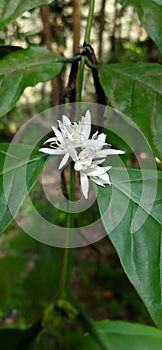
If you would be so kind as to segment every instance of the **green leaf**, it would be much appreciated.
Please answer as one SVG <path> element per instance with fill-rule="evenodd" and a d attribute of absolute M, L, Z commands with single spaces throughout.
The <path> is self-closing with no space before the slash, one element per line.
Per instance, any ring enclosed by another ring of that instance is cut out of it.
<path fill-rule="evenodd" d="M 159 330 L 145 325 L 135 324 L 127 322 L 103 320 L 104 321 L 95 321 L 94 324 L 98 331 L 105 345 L 105 349 L 110 350 L 137 350 L 141 349 L 154 350 L 161 350 L 162 344 L 162 332 Z M 99 350 L 100 348 L 95 342 L 92 337 L 88 335 L 85 340 L 83 350 Z"/>
<path fill-rule="evenodd" d="M 162 258 L 161 244 L 162 232 L 162 217 L 161 212 L 162 204 L 162 173 L 158 172 L 158 179 L 156 178 L 157 174 L 154 170 L 145 170 L 113 168 L 110 172 L 111 179 L 113 184 L 104 188 L 97 187 L 97 199 L 103 223 L 108 234 L 119 256 L 123 268 L 131 282 L 142 299 L 154 321 L 160 328 L 162 326 L 161 280 Z"/>
<path fill-rule="evenodd" d="M 39 242 L 33 239 L 26 234 L 19 230 L 10 230 L 7 235 L 3 235 L 3 237 L 0 243 L 1 260 L 0 269 L 0 289 L 1 293 L 0 304 L 1 311 L 6 310 L 6 306 L 10 305 L 11 308 L 12 306 L 13 299 L 19 309 L 21 302 L 19 297 L 21 286 L 22 280 L 24 280 L 24 277 L 28 272 L 29 274 L 31 263 L 34 267 L 34 263 L 35 257 L 43 253 L 46 247 L 46 251 L 51 248 L 45 246 Z"/>
<path fill-rule="evenodd" d="M 26 49 L 21 49 L 16 52 L 7 55 L 1 59 L 0 64 L 0 116 L 2 116 L 12 109 L 15 105 L 22 93 L 26 86 L 33 86 L 40 82 L 49 80 L 59 74 L 63 68 L 63 64 L 58 62 L 59 56 L 52 52 L 46 49 L 39 47 L 35 46 L 31 46 Z"/>
<path fill-rule="evenodd" d="M 11 22 L 15 19 L 21 15 L 26 11 L 37 7 L 42 5 L 49 4 L 54 0 L 24 0 L 26 1 L 20 0 L 13 0 L 15 1 L 9 0 L 1 0 L 0 3 L 0 30 L 4 28 L 7 24 Z"/>
<path fill-rule="evenodd" d="M 160 0 L 127 0 L 127 4 L 132 5 L 133 5 L 137 12 L 142 24 L 150 37 L 153 39 L 159 48 L 162 53 L 162 19 L 161 21 L 162 13 L 162 1 Z"/>
<path fill-rule="evenodd" d="M 13 350 L 21 350 L 26 348 L 26 346 L 28 343 L 29 342 L 36 337 L 40 330 L 40 326 L 39 323 L 35 323 L 35 324 L 25 330 L 15 329 L 10 329 L 0 328 L 0 338 L 1 350 L 8 350 L 6 349 Z"/>
<path fill-rule="evenodd" d="M 42 244 L 41 254 L 35 262 L 35 267 L 26 275 L 22 281 L 21 288 L 21 299 L 20 303 L 21 313 L 28 323 L 26 324 L 34 322 L 41 313 L 42 315 L 43 309 L 49 304 L 47 303 L 53 301 L 55 297 L 58 297 L 58 290 L 60 281 L 60 277 L 63 263 L 63 258 L 64 250 L 59 248 L 51 247 L 44 245 L 44 250 Z"/>
<path fill-rule="evenodd" d="M 10 153 L 7 152 L 9 144 L 3 144 L 2 142 L 0 152 L 0 194 L 1 192 L 0 201 L 0 234 L 4 231 L 16 215 L 27 194 L 33 187 L 40 173 L 41 173 L 47 157 L 43 157 L 39 152 L 34 152 L 29 161 L 29 155 L 33 150 L 33 146 L 31 146 L 20 144 L 12 144 L 12 148 L 10 145 Z M 23 186 L 21 186 L 22 179 L 25 170 L 29 170 L 26 173 L 26 188 Z M 13 203 L 12 208 L 12 216 L 11 214 L 6 201 L 6 195 L 8 200 Z M 4 167 L 6 155 L 7 155 L 7 166 Z"/>
<path fill-rule="evenodd" d="M 134 121 L 144 134 L 146 137 L 155 154 L 162 159 L 162 120 L 161 116 L 162 104 L 162 70 L 160 64 L 132 63 L 128 64 L 110 64 L 106 66 L 101 66 L 99 70 L 100 77 L 100 81 L 111 105 L 127 115 L 130 119 Z"/>
<path fill-rule="evenodd" d="M 1 293 L 0 304 L 1 311 L 6 312 L 6 309 L 16 307 L 18 314 L 18 318 L 20 322 L 23 315 L 23 321 L 26 320 L 28 324 L 33 322 L 42 314 L 44 309 L 47 305 L 47 303 L 52 301 L 58 291 L 61 271 L 62 269 L 64 250 L 45 245 L 27 235 L 20 230 L 11 230 L 7 234 L 2 236 L 3 237 L 0 243 L 1 260 L 0 269 L 0 289 Z"/>

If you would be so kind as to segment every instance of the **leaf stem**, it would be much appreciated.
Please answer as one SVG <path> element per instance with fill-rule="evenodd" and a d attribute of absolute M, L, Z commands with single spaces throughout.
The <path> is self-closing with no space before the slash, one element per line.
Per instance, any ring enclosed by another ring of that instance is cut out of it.
<path fill-rule="evenodd" d="M 109 350 L 109 349 L 108 345 L 106 345 L 102 338 L 102 337 L 98 331 L 98 330 L 93 319 L 86 313 L 82 306 L 78 301 L 75 296 L 70 294 L 69 296 L 69 300 L 74 307 L 78 310 L 80 318 L 87 330 L 94 340 L 98 345 L 101 350 Z"/>
<path fill-rule="evenodd" d="M 90 36 L 92 24 L 93 18 L 94 8 L 95 4 L 95 0 L 91 0 L 90 3 L 88 16 L 86 28 L 84 39 L 84 43 L 86 44 L 90 44 Z M 79 73 L 78 82 L 78 88 L 77 101 L 80 102 L 81 102 L 82 96 L 83 80 L 84 78 L 84 73 L 85 63 L 86 57 L 82 55 L 81 60 Z"/>
<path fill-rule="evenodd" d="M 71 268 L 72 258 L 72 252 L 70 248 L 67 247 L 69 246 L 70 234 L 71 228 L 74 227 L 74 220 L 73 209 L 75 198 L 75 174 L 74 165 L 72 161 L 70 164 L 70 186 L 69 195 L 69 199 L 68 226 L 68 230 L 66 240 L 66 246 L 64 252 L 63 265 L 61 277 L 59 298 L 61 299 L 65 299 L 67 298 L 67 294 L 69 289 L 71 273 L 70 275 Z"/>
<path fill-rule="evenodd" d="M 79 61 L 81 59 L 81 55 L 79 54 L 77 55 L 72 57 L 66 58 L 68 57 L 62 57 L 56 58 L 51 62 L 62 63 L 71 63 L 75 61 Z"/>
<path fill-rule="evenodd" d="M 93 18 L 94 8 L 95 4 L 95 0 L 91 0 L 90 3 L 89 11 L 88 16 L 87 24 L 84 38 L 84 42 L 87 44 L 90 44 L 90 36 L 92 24 Z"/>

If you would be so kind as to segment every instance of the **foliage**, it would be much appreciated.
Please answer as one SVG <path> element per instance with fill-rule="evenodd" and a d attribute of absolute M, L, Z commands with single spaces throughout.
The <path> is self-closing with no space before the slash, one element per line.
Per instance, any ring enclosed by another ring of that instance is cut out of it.
<path fill-rule="evenodd" d="M 0 163 L 1 169 L 0 176 L 1 180 L 0 182 L 1 190 L 0 205 L 2 209 L 0 215 L 0 231 L 2 232 L 5 230 L 16 214 L 27 194 L 31 190 L 35 183 L 38 177 L 42 170 L 45 160 L 37 151 L 34 155 L 33 153 L 29 163 L 29 155 L 33 152 L 33 147 L 19 144 L 14 144 L 10 149 L 10 153 L 7 152 L 8 150 L 9 144 L 1 144 L 0 157 Z M 23 176 L 25 170 L 28 171 L 27 187 L 20 186 L 21 180 Z M 8 163 L 5 167 L 5 162 L 6 153 L 8 158 Z M 6 186 L 4 186 L 3 179 L 4 175 L 6 180 L 5 179 Z M 7 203 L 11 199 L 10 205 L 10 210 Z M 9 186 L 12 182 L 12 188 Z M 12 207 L 12 213 L 10 212 Z M 16 157 L 14 156 L 16 152 Z"/>
<path fill-rule="evenodd" d="M 142 176 L 140 169 L 128 170 L 129 182 L 126 180 L 125 171 L 121 169 L 113 169 L 112 174 L 113 182 L 112 189 L 107 186 L 105 190 L 98 188 L 98 202 L 105 228 L 117 251 L 124 269 L 127 275 L 141 297 L 156 324 L 161 328 L 161 290 L 160 269 L 159 262 L 161 258 L 159 248 L 161 237 L 161 227 L 162 229 L 161 214 L 162 182 L 162 176 L 160 171 L 159 173 L 157 195 L 150 210 L 148 207 L 148 201 L 144 203 L 141 199 L 142 182 L 147 180 L 147 188 L 154 187 L 154 171 L 145 170 Z M 109 198 L 111 190 L 115 199 L 112 202 L 111 210 L 108 210 L 108 203 L 107 198 Z M 127 212 L 121 216 L 121 221 L 113 227 L 115 222 L 125 208 Z"/>
<path fill-rule="evenodd" d="M 132 350 L 137 350 L 140 348 L 144 349 L 145 348 L 149 350 L 156 349 L 156 350 L 161 349 L 162 335 L 161 331 L 147 326 L 135 324 L 131 324 L 127 322 L 115 321 L 104 321 L 99 321 L 94 323 L 101 335 L 105 347 L 102 349 L 117 350 L 120 348 L 122 350 L 130 350 L 130 346 Z M 96 350 L 100 348 L 93 342 L 93 338 L 88 335 L 83 347 L 84 350 Z"/>
<path fill-rule="evenodd" d="M 157 64 L 135 63 L 127 64 L 111 64 L 100 67 L 100 80 L 110 102 L 113 106 L 123 112 L 135 122 L 146 137 L 155 154 L 159 156 L 162 160 L 162 122 L 161 115 L 162 97 L 161 93 L 162 89 L 162 77 L 161 66 Z"/>
<path fill-rule="evenodd" d="M 55 63 L 55 59 L 59 59 L 58 55 L 40 47 L 33 47 L 35 46 L 24 49 L 18 49 L 17 52 L 8 54 L 3 58 L 1 60 L 0 76 L 1 88 L 1 95 L 2 101 L 0 109 L 0 116 L 2 116 L 12 109 L 21 95 L 25 87 L 35 85 L 39 82 L 48 80 L 61 72 L 63 65 L 62 63 Z"/>
<path fill-rule="evenodd" d="M 44 4 L 48 4 L 52 2 L 54 0 L 38 0 L 30 1 L 30 0 L 23 2 L 25 1 L 20 0 L 14 1 L 14 3 L 10 0 L 3 0 L 2 2 L 1 0 L 0 15 L 1 20 L 0 23 L 0 29 L 1 29 L 16 18 L 23 14 L 24 12 L 28 10 Z"/>
<path fill-rule="evenodd" d="M 141 1 L 135 0 L 126 0 L 128 4 L 133 5 L 135 8 L 144 27 L 148 33 L 151 38 L 155 41 L 161 52 L 162 52 L 162 45 L 161 34 L 162 30 L 161 15 L 161 8 L 162 4 L 161 0 L 157 1 L 158 0 L 150 0 L 149 3 L 145 0 L 139 0 Z"/>

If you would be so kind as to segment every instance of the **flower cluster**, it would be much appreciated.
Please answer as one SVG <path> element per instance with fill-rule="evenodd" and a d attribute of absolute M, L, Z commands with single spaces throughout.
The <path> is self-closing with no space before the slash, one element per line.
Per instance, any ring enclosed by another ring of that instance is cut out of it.
<path fill-rule="evenodd" d="M 88 198 L 89 184 L 89 178 L 94 182 L 99 185 L 104 187 L 107 184 L 111 185 L 111 181 L 107 172 L 111 169 L 111 166 L 101 166 L 105 159 L 108 155 L 123 154 L 124 152 L 120 150 L 116 150 L 112 149 L 110 145 L 106 143 L 106 135 L 102 133 L 98 135 L 98 130 L 90 139 L 91 125 L 91 115 L 88 109 L 85 115 L 86 117 L 82 116 L 81 121 L 72 123 L 67 116 L 63 115 L 62 117 L 62 121 L 58 120 L 59 129 L 52 126 L 55 136 L 47 140 L 44 144 L 49 144 L 49 148 L 45 147 L 39 149 L 39 151 L 52 155 L 62 155 L 63 157 L 59 166 L 59 170 L 66 165 L 70 157 L 74 162 L 74 169 L 80 173 L 80 177 L 81 189 L 83 194 L 86 199 Z"/>

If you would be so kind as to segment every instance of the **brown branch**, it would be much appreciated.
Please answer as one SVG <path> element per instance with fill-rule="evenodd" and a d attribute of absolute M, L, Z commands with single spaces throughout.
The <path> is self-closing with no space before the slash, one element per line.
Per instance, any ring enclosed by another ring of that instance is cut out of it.
<path fill-rule="evenodd" d="M 99 43 L 98 56 L 99 58 L 102 57 L 103 51 L 103 33 L 105 25 L 105 10 L 106 0 L 102 0 L 101 8 L 100 13 L 98 20 L 99 20 L 99 37 L 98 35 Z"/>
<path fill-rule="evenodd" d="M 72 16 L 72 20 L 73 38 L 73 55 L 75 55 L 77 50 L 78 50 L 80 39 L 81 21 L 81 0 L 72 0 L 72 5 L 73 9 Z"/>
<path fill-rule="evenodd" d="M 96 92 L 97 100 L 97 102 L 98 104 L 107 105 L 107 99 L 105 95 L 104 91 L 101 84 L 99 80 L 98 71 L 97 63 L 98 65 L 98 63 L 94 50 L 91 45 L 87 45 L 85 42 L 82 48 L 80 48 L 80 54 L 88 56 L 87 57 L 92 64 L 91 68 L 94 84 Z"/>

